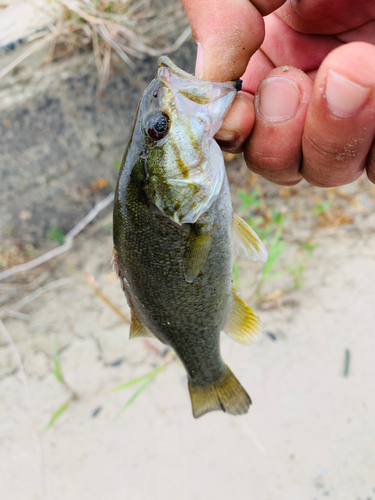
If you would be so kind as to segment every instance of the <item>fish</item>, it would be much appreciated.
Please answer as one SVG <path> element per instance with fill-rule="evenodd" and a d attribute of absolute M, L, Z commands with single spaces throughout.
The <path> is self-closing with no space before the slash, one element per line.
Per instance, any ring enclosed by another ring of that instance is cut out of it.
<path fill-rule="evenodd" d="M 115 193 L 113 219 L 114 265 L 131 310 L 130 338 L 149 337 L 156 338 L 174 350 L 186 370 L 193 415 L 197 418 L 211 411 L 220 410 L 235 415 L 246 414 L 251 404 L 250 397 L 221 357 L 220 334 L 224 332 L 237 342 L 247 345 L 259 336 L 261 328 L 259 318 L 241 299 L 232 287 L 233 254 L 237 253 L 254 261 L 267 261 L 267 250 L 255 232 L 233 211 L 229 186 L 222 153 L 214 138 L 240 87 L 240 82 L 215 83 L 201 80 L 179 68 L 166 55 L 159 58 L 157 74 L 142 95 L 121 165 Z"/>

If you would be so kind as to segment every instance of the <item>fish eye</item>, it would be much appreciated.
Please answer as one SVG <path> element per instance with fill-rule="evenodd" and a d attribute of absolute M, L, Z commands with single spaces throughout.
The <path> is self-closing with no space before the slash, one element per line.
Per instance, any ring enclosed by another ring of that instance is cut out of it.
<path fill-rule="evenodd" d="M 148 134 L 153 140 L 157 141 L 165 137 L 169 130 L 170 123 L 170 119 L 168 115 L 164 112 L 158 110 L 151 118 L 148 124 Z"/>

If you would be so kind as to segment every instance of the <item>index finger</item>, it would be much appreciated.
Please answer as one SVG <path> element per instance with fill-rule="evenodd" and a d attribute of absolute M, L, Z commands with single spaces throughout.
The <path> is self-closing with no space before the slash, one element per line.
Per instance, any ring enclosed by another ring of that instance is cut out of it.
<path fill-rule="evenodd" d="M 200 46 L 202 50 L 201 57 L 203 58 L 200 72 L 197 76 L 206 80 L 217 81 L 230 81 L 237 80 L 245 71 L 251 56 L 260 46 L 264 37 L 264 24 L 262 15 L 266 15 L 276 9 L 286 1 L 284 0 L 253 0 L 252 4 L 249 0 L 181 0 L 192 28 L 193 37 Z"/>

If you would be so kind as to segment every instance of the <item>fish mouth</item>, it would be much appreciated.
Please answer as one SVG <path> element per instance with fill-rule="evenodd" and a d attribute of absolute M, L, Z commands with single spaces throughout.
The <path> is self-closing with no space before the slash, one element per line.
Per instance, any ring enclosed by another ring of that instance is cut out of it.
<path fill-rule="evenodd" d="M 180 68 L 167 56 L 160 56 L 158 63 L 158 67 L 157 78 L 159 79 L 175 93 L 177 92 L 191 101 L 201 105 L 208 105 L 230 94 L 233 94 L 233 99 L 235 94 L 240 88 L 238 81 L 234 82 L 212 82 L 202 80 L 193 75 L 188 73 Z"/>
<path fill-rule="evenodd" d="M 167 56 L 161 56 L 158 61 L 158 68 L 164 67 L 169 69 L 172 73 L 181 78 L 188 80 L 197 84 L 204 83 L 205 81 L 200 79 L 197 77 L 185 71 L 180 68 Z M 238 79 L 237 81 L 230 82 L 234 87 L 236 91 L 240 91 L 242 88 L 242 80 Z"/>
<path fill-rule="evenodd" d="M 197 84 L 201 82 L 203 82 L 204 81 L 187 72 L 178 67 L 168 56 L 161 56 L 158 61 L 158 68 L 160 68 L 164 67 L 169 69 L 172 73 L 181 78 L 188 80 Z"/>

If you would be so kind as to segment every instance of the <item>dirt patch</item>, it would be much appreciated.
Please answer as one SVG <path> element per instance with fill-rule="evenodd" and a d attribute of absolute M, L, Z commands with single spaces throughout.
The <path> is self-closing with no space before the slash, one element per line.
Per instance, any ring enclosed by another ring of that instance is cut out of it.
<path fill-rule="evenodd" d="M 25 260 L 35 248 L 46 243 L 51 228 L 65 233 L 79 221 L 97 201 L 105 197 L 114 187 L 118 171 L 117 167 L 122 157 L 140 95 L 155 75 L 158 57 L 149 57 L 137 62 L 134 70 L 122 70 L 112 74 L 104 93 L 98 97 L 98 77 L 92 54 L 78 54 L 67 60 L 58 61 L 46 67 L 43 63 L 49 52 L 45 50 L 26 60 L 0 82 L 0 250 L 2 254 L 19 252 L 16 261 Z M 178 65 L 191 72 L 194 68 L 195 44 L 191 39 L 173 53 L 173 58 Z M 12 54 L 0 50 L 1 66 L 5 67 Z M 104 179 L 106 184 L 98 184 L 98 179 Z M 23 50 L 21 45 L 15 53 Z"/>

